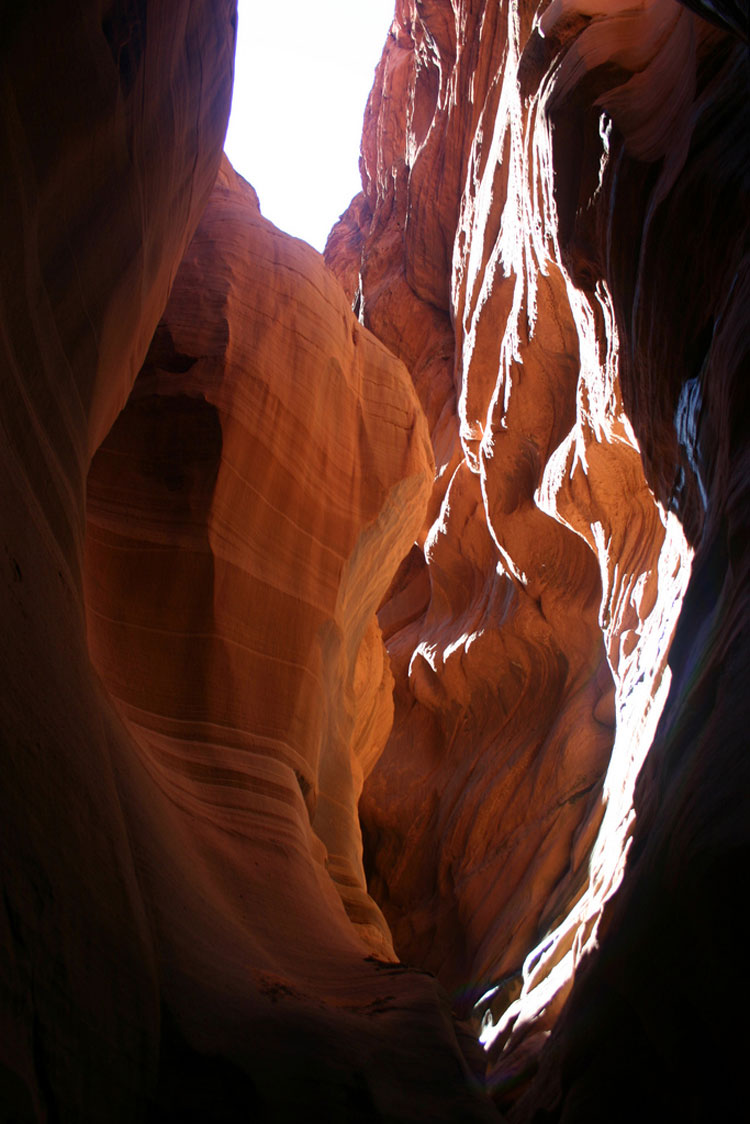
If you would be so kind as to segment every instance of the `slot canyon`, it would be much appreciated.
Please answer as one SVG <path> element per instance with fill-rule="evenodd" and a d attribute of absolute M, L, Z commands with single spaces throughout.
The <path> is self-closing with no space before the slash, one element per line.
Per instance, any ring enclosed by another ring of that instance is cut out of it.
<path fill-rule="evenodd" d="M 595 1124 L 739 1120 L 747 1113 L 748 987 L 741 902 L 750 867 L 750 493 L 750 51 L 746 0 L 398 0 L 364 116 L 360 161 L 362 189 L 330 232 L 324 256 L 265 220 L 254 191 L 222 154 L 232 92 L 237 16 L 234 0 L 46 0 L 1 6 L 0 351 L 0 652 L 0 1121 L 4 1124 L 238 1124 L 242 1122 Z"/>

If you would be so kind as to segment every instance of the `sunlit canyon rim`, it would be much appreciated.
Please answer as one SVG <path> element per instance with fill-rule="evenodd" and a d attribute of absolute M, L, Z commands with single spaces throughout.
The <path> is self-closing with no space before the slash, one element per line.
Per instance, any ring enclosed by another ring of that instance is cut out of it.
<path fill-rule="evenodd" d="M 331 232 L 324 257 L 263 219 L 254 191 L 221 156 L 233 81 L 236 10 L 230 0 L 80 2 L 11 7 L 2 22 L 0 391 L 2 663 L 0 683 L 0 1118 L 3 1122 L 508 1121 L 512 1124 L 740 1119 L 745 1115 L 748 993 L 742 900 L 750 867 L 748 321 L 750 302 L 750 99 L 747 9 L 740 0 L 693 2 L 398 0 L 363 122 L 360 193 Z"/>

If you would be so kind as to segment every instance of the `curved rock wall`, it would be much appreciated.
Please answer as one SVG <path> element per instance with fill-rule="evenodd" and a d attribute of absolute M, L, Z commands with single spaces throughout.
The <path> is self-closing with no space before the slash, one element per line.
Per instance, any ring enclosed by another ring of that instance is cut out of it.
<path fill-rule="evenodd" d="M 730 967 L 744 957 L 737 890 L 748 862 L 748 830 L 742 807 L 750 786 L 745 733 L 750 716 L 743 683 L 749 666 L 747 634 L 747 415 L 749 258 L 750 121 L 747 96 L 750 60 L 741 39 L 715 32 L 699 20 L 680 15 L 681 37 L 663 42 L 678 85 L 688 82 L 680 107 L 645 168 L 626 131 L 615 157 L 607 193 L 610 213 L 608 273 L 623 337 L 622 390 L 655 492 L 677 512 L 695 546 L 692 574 L 670 654 L 672 685 L 664 713 L 635 790 L 633 840 L 621 889 L 603 913 L 597 953 L 587 961 L 543 1060 L 540 1076 L 517 1111 L 517 1120 L 598 1119 L 594 1106 L 606 1103 L 611 1120 L 732 1118 L 745 1112 L 744 1062 L 748 1032 L 725 1033 L 748 1003 L 748 985 Z M 618 231 L 626 222 L 641 230 L 637 263 Z M 663 94 L 654 91 L 654 117 Z M 627 1058 L 627 1081 L 618 1079 Z"/>
<path fill-rule="evenodd" d="M 371 889 L 385 912 L 400 956 L 437 972 L 465 1014 L 473 1008 L 489 1053 L 489 1080 L 501 1104 L 510 1104 L 531 1073 L 586 953 L 596 949 L 604 904 L 621 882 L 636 823 L 665 800 L 671 779 L 656 750 L 633 801 L 634 786 L 670 685 L 667 652 L 690 571 L 691 543 L 702 546 L 681 637 L 707 629 L 702 551 L 722 575 L 705 513 L 715 457 L 723 467 L 711 519 L 722 527 L 741 472 L 718 418 L 739 392 L 742 278 L 747 232 L 746 46 L 670 0 L 637 5 L 554 3 L 537 12 L 534 5 L 403 1 L 398 7 L 366 113 L 362 147 L 363 192 L 331 234 L 326 253 L 364 321 L 408 364 L 430 424 L 438 470 L 428 520 L 379 612 L 397 680 L 394 732 L 364 791 L 361 807 Z M 583 1066 L 585 1050 L 616 1018 L 599 1002 L 600 1027 L 569 1044 L 560 1031 L 557 1058 Z M 665 916 L 632 924 L 617 905 L 620 956 L 637 928 L 643 958 Z M 557 1070 L 558 1118 L 581 1119 L 567 1103 L 568 1079 Z M 616 1070 L 622 1034 L 600 1050 L 602 1073 Z M 589 1007 L 572 1005 L 569 1017 L 577 1033 Z M 722 660 L 703 633 L 701 661 Z M 669 931 L 676 940 L 684 904 L 670 898 L 676 912 Z M 632 966 L 627 1000 L 637 1008 L 637 971 Z M 676 975 L 665 1000 L 681 1010 Z M 663 1048 L 675 1067 L 688 1065 L 678 1049 Z M 706 405 L 710 377 L 718 404 Z M 632 858 L 626 885 L 638 883 Z"/>
<path fill-rule="evenodd" d="M 0 35 L 0 215 L 3 251 L 0 272 L 0 592 L 4 642 L 0 656 L 0 755 L 2 903 L 0 907 L 0 1112 L 3 1120 L 143 1120 L 146 1096 L 156 1077 L 160 1017 L 159 988 L 152 935 L 135 867 L 121 773 L 131 748 L 90 666 L 86 645 L 81 566 L 84 536 L 85 481 L 89 458 L 126 400 L 165 303 L 169 286 L 215 180 L 231 95 L 236 14 L 233 2 L 157 3 L 144 3 L 4 5 Z"/>
<path fill-rule="evenodd" d="M 433 470 L 426 425 L 405 368 L 354 319 L 341 288 L 313 249 L 277 230 L 260 215 L 253 190 L 225 162 L 128 403 L 92 461 L 88 482 L 85 587 L 91 657 L 132 739 L 143 781 L 136 835 L 141 878 L 155 931 L 162 997 L 182 1053 L 161 1076 L 162 1110 L 187 1111 L 207 1083 L 231 1119 L 243 1118 L 248 1105 L 279 1119 L 312 1101 L 333 1119 L 355 1119 L 361 1110 L 376 1119 L 490 1119 L 493 1109 L 473 1092 L 447 1004 L 433 980 L 395 965 L 390 932 L 365 887 L 357 805 L 364 777 L 381 751 L 392 721 L 392 680 L 374 612 L 423 518 Z M 219 1054 L 230 1076 L 229 1092 L 206 1067 L 205 1056 Z M 429 1088 L 413 1077 L 425 1057 Z"/>
<path fill-rule="evenodd" d="M 126 408 L 95 456 L 88 477 L 86 580 L 90 651 L 105 683 L 148 754 L 149 766 L 178 801 L 210 819 L 213 809 L 246 838 L 288 836 L 299 849 L 321 851 L 310 829 L 325 842 L 327 868 L 376 951 L 394 959 L 387 927 L 365 892 L 356 809 L 364 774 L 382 749 L 392 720 L 391 681 L 374 612 L 422 517 L 431 475 L 431 456 L 424 422 L 403 368 L 359 326 L 320 258 L 261 219 L 253 192 L 226 162 Z"/>
<path fill-rule="evenodd" d="M 746 1035 L 730 1031 L 749 999 L 742 975 L 741 893 L 747 862 L 745 730 L 747 542 L 748 48 L 741 4 L 690 2 L 714 23 L 669 0 L 555 0 L 547 7 L 480 0 L 400 0 L 367 111 L 362 151 L 363 191 L 331 234 L 326 256 L 346 293 L 312 250 L 264 221 L 251 188 L 219 158 L 231 89 L 234 4 L 123 2 L 15 9 L 4 18 L 0 48 L 3 258 L 0 280 L 1 711 L 0 1118 L 17 1121 L 285 1120 L 305 1114 L 334 1121 L 498 1120 L 483 1086 L 515 1122 L 739 1117 Z M 472 1020 L 483 1054 L 453 1014 Z"/>
<path fill-rule="evenodd" d="M 3 565 L 2 742 L 0 1029 L 0 1119 L 17 1121 L 276 1120 L 311 1112 L 331 1120 L 496 1119 L 465 1059 L 473 1053 L 436 981 L 395 964 L 390 934 L 364 883 L 356 798 L 392 723 L 391 677 L 374 611 L 423 519 L 433 464 L 425 424 L 405 368 L 357 322 L 319 255 L 262 221 L 252 189 L 224 165 L 217 179 L 231 87 L 235 23 L 234 5 L 153 3 L 19 10 L 3 24 L 2 351 L 0 358 Z"/>

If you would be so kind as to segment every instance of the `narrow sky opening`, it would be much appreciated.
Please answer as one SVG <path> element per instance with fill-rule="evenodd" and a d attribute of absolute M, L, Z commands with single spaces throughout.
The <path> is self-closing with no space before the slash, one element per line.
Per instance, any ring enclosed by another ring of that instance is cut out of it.
<path fill-rule="evenodd" d="M 358 161 L 364 111 L 377 65 L 393 18 L 396 0 L 287 0 L 282 7 L 257 0 L 240 0 L 233 105 L 224 149 L 237 171 L 252 183 L 258 194 L 263 214 L 282 229 L 323 250 L 329 230 L 360 188 Z"/>

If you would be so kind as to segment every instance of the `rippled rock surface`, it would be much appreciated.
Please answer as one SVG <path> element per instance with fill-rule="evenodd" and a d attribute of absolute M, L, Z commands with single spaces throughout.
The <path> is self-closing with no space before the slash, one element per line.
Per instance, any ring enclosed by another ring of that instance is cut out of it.
<path fill-rule="evenodd" d="M 748 862 L 747 426 L 750 180 L 747 21 L 741 0 L 639 2 L 399 0 L 367 109 L 362 144 L 363 190 L 331 233 L 325 259 L 263 219 L 253 189 L 220 157 L 231 92 L 236 14 L 232 3 L 123 2 L 15 7 L 0 31 L 3 262 L 0 268 L 0 611 L 0 1121 L 109 1123 L 266 1120 L 583 1122 L 742 1119 L 747 1033 L 735 1026 L 749 1005 L 740 906 Z"/>
<path fill-rule="evenodd" d="M 743 373 L 747 371 L 747 47 L 722 16 L 715 27 L 671 0 L 636 5 L 554 2 L 549 5 L 400 2 L 368 106 L 362 142 L 363 191 L 331 234 L 326 253 L 364 322 L 407 362 L 430 424 L 437 470 L 428 519 L 379 612 L 396 678 L 394 729 L 361 801 L 370 887 L 388 919 L 398 954 L 437 973 L 464 1014 L 472 1012 L 488 1050 L 488 1081 L 500 1104 L 509 1108 L 529 1081 L 582 962 L 586 968 L 543 1064 L 543 1077 L 513 1114 L 518 1119 L 624 1119 L 712 1103 L 713 1078 L 693 1078 L 702 1047 L 724 1074 L 719 1041 L 697 1035 L 701 1004 L 687 982 L 723 973 L 734 925 L 728 875 L 748 833 L 729 812 L 735 783 L 748 791 L 741 732 L 730 684 L 744 664 L 745 435 Z M 651 1074 L 618 1088 L 629 1059 L 691 1087 L 643 1102 Z M 666 659 L 695 550 L 695 567 L 670 668 Z M 670 703 L 636 788 L 671 681 Z M 617 1084 L 617 1106 L 602 1099 Z"/>

